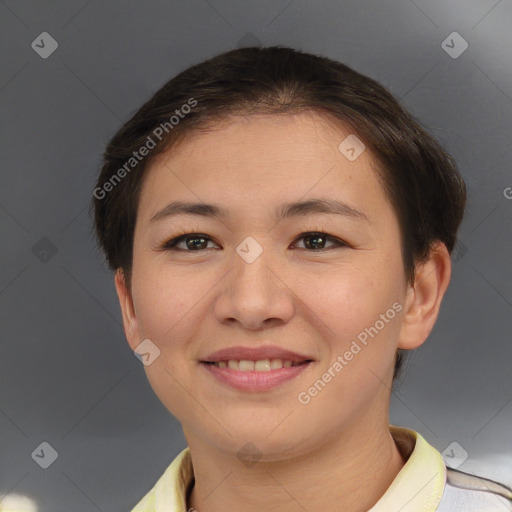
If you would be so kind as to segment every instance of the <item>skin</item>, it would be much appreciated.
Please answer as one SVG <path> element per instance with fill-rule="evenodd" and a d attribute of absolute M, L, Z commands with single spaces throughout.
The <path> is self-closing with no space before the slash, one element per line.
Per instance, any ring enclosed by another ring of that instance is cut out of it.
<path fill-rule="evenodd" d="M 278 510 L 282 512 L 340 510 L 367 511 L 379 500 L 405 463 L 389 433 L 389 402 L 396 348 L 415 349 L 424 342 L 433 328 L 451 273 L 450 255 L 443 243 L 437 243 L 428 261 L 416 267 L 416 281 L 412 287 L 405 280 L 397 218 L 376 175 L 376 161 L 368 148 L 352 163 L 337 148 L 352 130 L 313 112 L 296 114 L 232 117 L 209 132 L 193 132 L 168 154 L 161 155 L 150 167 L 141 194 L 135 231 L 131 290 L 127 289 L 121 270 L 116 275 L 115 282 L 123 315 L 126 336 L 132 351 L 147 337 L 161 349 L 160 357 L 144 368 L 152 388 L 169 411 L 180 421 L 191 452 L 196 481 L 187 505 L 201 512 Z M 271 343 L 312 357 L 316 361 L 294 379 L 266 392 L 247 393 L 218 382 L 197 361 L 222 348 L 238 345 L 259 346 Z M 397 301 L 403 308 L 306 406 L 297 400 L 350 346 L 357 335 L 377 321 Z M 368 223 L 337 215 L 318 213 L 276 221 L 271 214 L 282 203 L 320 197 L 342 200 L 368 216 Z M 214 203 L 231 211 L 223 220 L 182 215 L 151 222 L 152 217 L 173 200 Z M 201 250 L 190 250 L 181 242 L 182 253 L 159 249 L 169 238 L 196 232 L 212 237 Z M 236 253 L 236 247 L 249 235 L 262 246 L 263 253 L 250 265 Z M 340 247 L 327 240 L 324 249 L 307 248 L 303 232 L 324 232 L 348 244 Z M 250 441 L 262 458 L 250 467 L 237 458 L 237 452 Z"/>

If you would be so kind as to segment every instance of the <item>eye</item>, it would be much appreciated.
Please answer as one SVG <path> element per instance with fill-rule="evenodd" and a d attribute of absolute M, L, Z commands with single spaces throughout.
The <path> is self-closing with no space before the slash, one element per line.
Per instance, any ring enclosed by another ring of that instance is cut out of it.
<path fill-rule="evenodd" d="M 334 246 L 331 246 L 331 248 L 342 247 L 348 247 L 348 245 L 340 240 L 323 232 L 312 232 L 308 233 L 304 233 L 296 240 L 306 240 L 305 245 L 304 243 L 306 249 L 312 249 L 318 251 L 328 249 L 330 248 L 328 246 L 326 249 L 325 245 L 327 241 L 334 243 Z"/>
<path fill-rule="evenodd" d="M 212 239 L 206 235 L 199 233 L 189 233 L 172 239 L 163 244 L 161 248 L 164 250 L 169 250 L 190 252 L 197 251 L 207 248 L 206 246 Z M 178 246 L 184 241 L 186 249 Z"/>
<path fill-rule="evenodd" d="M 187 252 L 197 252 L 206 249 L 209 241 L 213 242 L 212 238 L 202 233 L 189 233 L 174 238 L 164 243 L 161 247 L 162 250 L 180 251 Z M 339 247 L 348 247 L 348 245 L 340 240 L 323 232 L 311 232 L 302 234 L 295 240 L 306 240 L 304 247 L 298 247 L 301 249 L 310 249 L 315 251 L 319 251 Z M 329 241 L 334 245 L 329 248 L 324 245 Z"/>

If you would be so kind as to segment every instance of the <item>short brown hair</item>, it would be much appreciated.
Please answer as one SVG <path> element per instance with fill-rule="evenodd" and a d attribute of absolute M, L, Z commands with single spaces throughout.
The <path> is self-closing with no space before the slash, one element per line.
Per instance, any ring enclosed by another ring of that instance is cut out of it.
<path fill-rule="evenodd" d="M 93 205 L 97 238 L 111 269 L 123 269 L 129 287 L 132 265 L 134 232 L 139 196 L 145 173 L 156 155 L 170 149 L 187 134 L 193 130 L 206 128 L 231 115 L 282 114 L 312 110 L 339 120 L 350 127 L 371 151 L 379 164 L 379 176 L 387 196 L 397 215 L 401 232 L 401 251 L 407 283 L 414 283 L 415 264 L 427 259 L 435 241 L 443 241 L 451 255 L 455 245 L 457 232 L 463 217 L 466 200 L 466 186 L 452 158 L 420 125 L 381 84 L 337 61 L 282 46 L 268 47 L 248 47 L 229 51 L 188 68 L 166 83 L 124 124 L 108 143 L 103 155 L 103 165 L 94 192 Z M 144 159 L 135 160 L 134 153 L 147 146 L 150 137 L 152 146 Z M 402 353 L 399 349 L 395 365 L 395 378 L 402 363 Z M 127 168 L 128 160 L 133 164 L 134 170 Z"/>

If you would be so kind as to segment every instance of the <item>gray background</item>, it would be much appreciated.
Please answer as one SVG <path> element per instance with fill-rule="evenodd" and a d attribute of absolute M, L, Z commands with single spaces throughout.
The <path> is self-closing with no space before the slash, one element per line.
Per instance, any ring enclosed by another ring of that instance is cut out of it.
<path fill-rule="evenodd" d="M 441 452 L 454 441 L 470 454 L 460 469 L 496 478 L 512 486 L 512 344 L 511 213 L 511 174 L 512 82 L 512 0 L 319 1 L 289 0 L 242 1 L 221 0 L 101 2 L 97 0 L 51 1 L 0 1 L 1 32 L 0 99 L 2 110 L 0 212 L 0 306 L 1 310 L 0 405 L 0 493 L 16 493 L 34 498 L 40 511 L 127 511 L 147 492 L 185 443 L 180 426 L 153 394 L 141 365 L 125 342 L 113 280 L 93 242 L 88 206 L 104 145 L 117 129 L 156 90 L 179 71 L 206 58 L 238 46 L 282 44 L 335 58 L 384 83 L 455 156 L 469 189 L 469 204 L 454 262 L 452 280 L 437 323 L 428 342 L 413 355 L 392 398 L 391 422 L 417 430 Z M 58 459 L 47 469 L 42 469 L 30 455 L 44 441 L 58 451 Z M 49 32 L 60 46 L 43 60 L 30 45 L 43 32 Z M 441 44 L 455 30 L 470 46 L 457 59 L 449 55 Z"/>

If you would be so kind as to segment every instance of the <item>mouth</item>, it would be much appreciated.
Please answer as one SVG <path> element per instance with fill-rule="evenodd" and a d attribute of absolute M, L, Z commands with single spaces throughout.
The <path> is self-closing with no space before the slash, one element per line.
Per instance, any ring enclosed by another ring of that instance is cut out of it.
<path fill-rule="evenodd" d="M 301 361 L 297 361 L 278 359 L 272 359 L 250 360 L 244 359 L 240 360 L 232 359 L 228 360 L 210 361 L 201 361 L 201 363 L 219 368 L 228 368 L 233 370 L 249 372 L 267 372 L 280 369 L 306 365 L 307 364 L 313 362 L 312 358 Z"/>
<path fill-rule="evenodd" d="M 293 361 L 289 359 L 282 359 L 275 358 L 271 359 L 241 360 L 233 359 L 213 361 L 200 361 L 200 367 L 205 369 L 210 378 L 213 377 L 214 381 L 230 388 L 249 393 L 262 392 L 268 392 L 295 379 L 304 374 L 315 364 L 315 360 L 309 359 Z"/>

